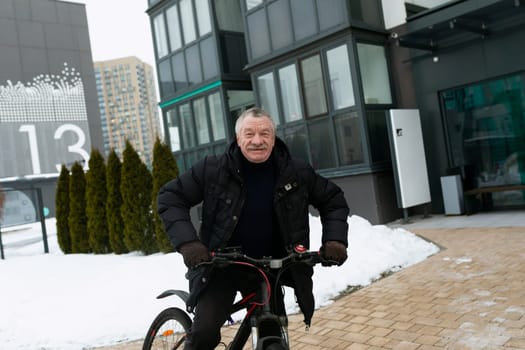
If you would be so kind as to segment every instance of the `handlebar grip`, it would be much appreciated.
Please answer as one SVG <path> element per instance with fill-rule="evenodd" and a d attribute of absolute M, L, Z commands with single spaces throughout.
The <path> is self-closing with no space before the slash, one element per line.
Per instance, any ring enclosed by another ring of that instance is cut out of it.
<path fill-rule="evenodd" d="M 321 262 L 322 266 L 328 266 L 326 267 L 333 266 L 339 266 L 340 264 L 340 263 L 334 260 L 322 259 L 321 258 Z"/>

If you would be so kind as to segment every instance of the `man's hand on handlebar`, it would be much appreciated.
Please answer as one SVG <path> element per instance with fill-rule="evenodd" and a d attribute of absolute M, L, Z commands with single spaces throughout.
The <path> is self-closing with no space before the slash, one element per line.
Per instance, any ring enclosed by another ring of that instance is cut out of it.
<path fill-rule="evenodd" d="M 183 255 L 183 259 L 185 264 L 188 268 L 192 268 L 201 263 L 209 261 L 211 257 L 208 248 L 199 240 L 189 242 L 185 243 L 179 247 L 179 252 Z"/>
<path fill-rule="evenodd" d="M 336 266 L 341 266 L 347 259 L 347 250 L 346 246 L 342 243 L 338 241 L 325 241 L 320 250 L 321 256 L 325 262 L 322 262 L 322 265 L 325 266 L 333 265 L 334 264 L 329 262 L 335 262 Z"/>

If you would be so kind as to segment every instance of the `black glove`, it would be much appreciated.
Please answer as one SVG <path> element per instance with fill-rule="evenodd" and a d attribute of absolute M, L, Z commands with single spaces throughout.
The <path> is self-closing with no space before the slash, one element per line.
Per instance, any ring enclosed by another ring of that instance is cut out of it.
<path fill-rule="evenodd" d="M 346 246 L 342 243 L 338 241 L 326 241 L 322 246 L 320 250 L 321 251 L 321 255 L 323 259 L 337 262 L 338 266 L 342 265 L 347 259 L 347 250 Z"/>
<path fill-rule="evenodd" d="M 189 242 L 185 243 L 179 247 L 179 251 L 183 256 L 184 264 L 189 268 L 193 267 L 201 262 L 205 262 L 210 260 L 210 256 L 208 248 L 199 240 Z"/>

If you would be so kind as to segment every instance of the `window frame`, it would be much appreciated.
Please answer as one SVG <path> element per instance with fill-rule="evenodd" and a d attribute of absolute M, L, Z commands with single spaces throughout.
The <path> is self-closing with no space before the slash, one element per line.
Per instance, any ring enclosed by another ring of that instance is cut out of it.
<path fill-rule="evenodd" d="M 370 109 L 384 109 L 394 104 L 373 106 L 364 104 L 359 82 L 360 77 L 357 54 L 356 37 L 352 36 L 351 38 L 343 38 L 326 44 L 275 65 L 268 69 L 263 69 L 252 74 L 252 81 L 256 94 L 257 103 L 261 102 L 260 90 L 258 83 L 258 78 L 271 73 L 274 81 L 274 86 L 277 97 L 277 106 L 280 117 L 280 122 L 277 126 L 277 136 L 286 135 L 288 129 L 304 125 L 308 139 L 311 138 L 310 131 L 312 123 L 316 123 L 320 120 L 327 120 L 330 133 L 332 137 L 328 146 L 333 152 L 332 167 L 328 168 L 316 169 L 320 174 L 327 176 L 339 176 L 343 174 L 355 174 L 367 172 L 381 171 L 391 166 L 390 162 L 379 161 L 374 162 L 371 155 L 370 136 L 366 119 L 366 111 Z M 305 98 L 303 86 L 303 75 L 300 61 L 316 55 L 319 55 L 327 109 L 327 113 L 311 117 L 306 116 Z M 328 55 L 330 51 L 338 48 L 345 50 L 346 56 L 344 60 L 347 65 L 345 69 L 349 75 L 348 79 L 352 87 L 352 106 L 337 107 L 333 101 L 334 89 L 328 85 L 330 81 L 330 68 L 328 62 Z M 299 101 L 304 118 L 292 121 L 284 120 L 284 104 L 280 81 L 279 70 L 292 65 L 299 66 L 300 71 L 296 71 L 298 81 L 301 85 L 299 89 Z M 352 131 L 358 139 L 354 147 L 358 147 L 359 155 L 353 164 L 343 164 L 341 158 L 342 149 L 339 149 L 340 142 L 336 141 L 336 121 L 348 114 L 357 115 L 357 120 Z M 309 160 L 313 159 L 309 140 L 307 150 Z M 387 59 L 387 67 L 390 79 L 391 72 L 389 63 Z M 371 44 L 381 45 L 379 40 Z M 384 50 L 388 49 L 383 44 Z"/>
<path fill-rule="evenodd" d="M 154 36 L 155 50 L 157 61 L 159 61 L 164 58 L 170 54 L 169 41 L 166 23 L 165 12 L 164 10 L 161 11 L 152 17 L 152 22 Z M 158 35 L 156 34 L 163 34 L 158 32 L 158 30 L 163 30 L 164 35 L 163 46 Z M 161 18 L 163 23 L 158 24 L 159 26 L 158 28 L 157 25 L 156 19 Z M 160 50 L 165 47 L 166 52 L 161 56 Z"/>
<path fill-rule="evenodd" d="M 303 57 L 298 60 L 299 73 L 300 87 L 302 94 L 304 97 L 302 100 L 303 104 L 304 114 L 303 118 L 307 120 L 312 119 L 323 116 L 328 115 L 329 109 L 327 98 L 326 80 L 325 69 L 323 66 L 323 54 L 325 55 L 327 54 L 323 50 L 319 50 L 319 51 L 311 55 Z M 322 89 L 324 96 L 324 103 L 325 111 L 320 113 L 316 114 L 309 115 L 308 110 L 309 110 L 307 101 L 306 100 L 306 91 L 304 75 L 304 71 L 302 63 L 307 60 L 311 59 L 317 56 L 319 60 L 319 68 L 321 75 L 321 81 Z"/>
<path fill-rule="evenodd" d="M 184 46 L 183 36 L 181 24 L 180 12 L 178 8 L 178 3 L 174 3 L 163 11 L 165 14 L 166 20 L 172 16 L 168 17 L 168 11 L 174 9 L 176 13 L 175 12 L 176 19 L 176 23 L 173 24 L 173 26 L 169 24 L 172 21 L 167 21 L 168 23 L 166 24 L 167 28 L 167 36 L 168 34 L 167 40 L 169 44 L 169 53 L 173 53 L 183 48 Z M 179 44 L 177 48 L 172 47 L 172 39 L 171 34 L 173 34 L 169 28 L 175 28 L 177 27 L 178 29 L 176 32 L 178 39 Z"/>

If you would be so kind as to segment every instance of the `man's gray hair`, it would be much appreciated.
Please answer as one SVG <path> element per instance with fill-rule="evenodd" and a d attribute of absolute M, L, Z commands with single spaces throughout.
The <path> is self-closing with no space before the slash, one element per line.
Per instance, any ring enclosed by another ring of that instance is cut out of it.
<path fill-rule="evenodd" d="M 271 122 L 272 130 L 275 136 L 276 132 L 276 127 L 275 123 L 269 113 L 262 109 L 258 107 L 253 107 L 251 108 L 246 110 L 240 114 L 236 121 L 235 128 L 235 133 L 238 135 L 240 131 L 242 122 L 246 117 L 251 116 L 256 118 L 261 117 L 268 117 Z"/>

